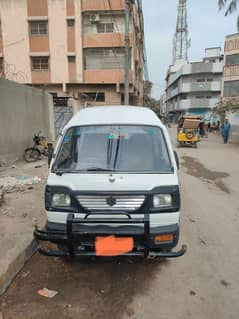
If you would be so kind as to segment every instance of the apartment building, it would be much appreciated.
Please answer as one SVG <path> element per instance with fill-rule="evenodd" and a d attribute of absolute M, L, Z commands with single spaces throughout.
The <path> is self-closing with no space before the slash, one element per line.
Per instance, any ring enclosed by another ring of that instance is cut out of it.
<path fill-rule="evenodd" d="M 221 54 L 221 48 L 207 48 L 205 51 L 205 55 L 202 61 L 197 62 L 185 63 L 179 66 L 170 66 L 166 79 L 166 97 L 167 113 L 173 120 L 177 120 L 182 114 L 193 114 L 202 116 L 204 118 L 208 117 L 212 109 L 216 106 L 220 99 L 221 95 L 221 86 L 223 66 L 223 57 Z"/>
<path fill-rule="evenodd" d="M 225 40 L 225 45 L 224 52 L 225 50 L 224 58 L 223 81 L 222 98 L 224 102 L 233 103 L 231 104 L 239 106 L 239 33 L 235 33 L 237 34 L 228 35 Z M 232 126 L 232 140 L 238 142 L 239 142 L 239 110 L 233 112 L 229 112 L 227 115 Z"/>
<path fill-rule="evenodd" d="M 0 76 L 22 83 L 42 88 L 51 93 L 54 97 L 55 105 L 67 105 L 69 98 L 78 101 L 83 105 L 122 104 L 124 96 L 125 35 L 125 0 L 0 0 Z M 143 54 L 144 42 L 144 30 L 142 9 L 140 0 L 131 3 L 130 33 L 130 103 L 135 105 L 142 104 L 143 92 L 143 70 L 144 58 Z"/>

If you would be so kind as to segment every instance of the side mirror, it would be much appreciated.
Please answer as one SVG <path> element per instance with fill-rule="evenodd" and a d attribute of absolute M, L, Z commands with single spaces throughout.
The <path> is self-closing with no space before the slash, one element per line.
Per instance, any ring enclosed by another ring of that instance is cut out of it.
<path fill-rule="evenodd" d="M 174 149 L 174 151 L 175 160 L 177 165 L 178 171 L 180 169 L 179 158 L 177 153 Z"/>
<path fill-rule="evenodd" d="M 47 145 L 48 149 L 48 167 L 50 167 L 51 159 L 52 161 L 54 151 L 53 146 L 53 144 L 52 143 L 48 143 Z"/>

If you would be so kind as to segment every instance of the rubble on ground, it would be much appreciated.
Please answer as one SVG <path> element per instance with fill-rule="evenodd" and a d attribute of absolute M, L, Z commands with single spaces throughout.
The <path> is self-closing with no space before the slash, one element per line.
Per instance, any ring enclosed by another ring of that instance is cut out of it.
<path fill-rule="evenodd" d="M 36 185 L 40 183 L 42 179 L 40 177 L 36 176 L 32 177 L 28 176 L 18 176 L 14 177 L 9 176 L 5 177 L 0 177 L 0 195 L 1 193 L 1 192 L 10 193 L 17 191 L 24 191 L 30 188 L 32 188 L 32 185 Z"/>

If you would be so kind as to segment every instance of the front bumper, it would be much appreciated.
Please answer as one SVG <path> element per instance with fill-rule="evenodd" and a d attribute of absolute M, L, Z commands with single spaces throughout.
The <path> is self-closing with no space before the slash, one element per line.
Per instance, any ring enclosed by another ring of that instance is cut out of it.
<path fill-rule="evenodd" d="M 45 230 L 39 230 L 37 227 L 34 232 L 34 237 L 39 241 L 39 252 L 44 255 L 61 257 L 66 256 L 74 257 L 83 256 L 96 256 L 94 246 L 96 236 L 106 236 L 113 235 L 121 237 L 134 237 L 134 249 L 123 256 L 158 257 L 166 257 L 168 258 L 179 257 L 185 254 L 187 248 L 184 244 L 179 251 L 176 252 L 168 251 L 177 245 L 179 237 L 179 229 L 178 225 L 162 226 L 160 227 L 150 228 L 150 218 L 148 213 L 144 214 L 144 218 L 134 218 L 128 216 L 129 219 L 121 218 L 116 219 L 104 218 L 91 218 L 86 220 L 85 218 L 75 218 L 74 214 L 69 213 L 67 219 L 67 225 L 54 223 L 47 223 Z M 159 244 L 154 242 L 154 236 L 159 235 L 166 235 L 169 234 L 173 234 L 173 242 L 164 242 Z M 42 242 L 47 242 L 58 244 L 58 247 L 64 247 L 61 249 L 55 250 L 43 247 Z M 112 227 L 113 223 L 123 225 L 119 227 Z"/>

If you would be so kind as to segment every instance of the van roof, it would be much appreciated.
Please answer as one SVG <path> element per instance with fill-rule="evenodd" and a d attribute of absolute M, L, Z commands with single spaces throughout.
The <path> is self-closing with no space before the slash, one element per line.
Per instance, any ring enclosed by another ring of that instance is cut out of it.
<path fill-rule="evenodd" d="M 65 127 L 65 129 L 73 126 L 94 125 L 124 124 L 129 125 L 142 125 L 163 126 L 161 122 L 157 116 L 153 111 L 148 108 L 144 107 L 126 106 L 118 106 L 90 107 L 86 108 L 82 110 L 75 114 Z"/>

